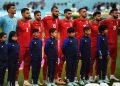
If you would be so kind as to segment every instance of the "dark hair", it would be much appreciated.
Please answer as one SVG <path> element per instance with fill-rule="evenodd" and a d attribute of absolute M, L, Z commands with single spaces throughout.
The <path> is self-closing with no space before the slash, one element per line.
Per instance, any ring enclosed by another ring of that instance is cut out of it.
<path fill-rule="evenodd" d="M 58 7 L 56 6 L 52 6 L 51 11 L 55 10 L 54 9 L 54 8 L 58 9 Z"/>
<path fill-rule="evenodd" d="M 93 17 L 94 17 L 99 14 L 101 14 L 101 12 L 97 12 L 99 11 L 93 13 Z"/>
<path fill-rule="evenodd" d="M 32 33 L 39 32 L 39 29 L 35 28 L 32 30 Z"/>
<path fill-rule="evenodd" d="M 64 14 L 72 10 L 68 9 L 65 9 L 64 12 Z"/>
<path fill-rule="evenodd" d="M 87 31 L 91 29 L 89 26 L 87 26 L 83 28 L 83 32 Z"/>
<path fill-rule="evenodd" d="M 74 33 L 75 32 L 75 28 L 71 27 L 70 26 L 67 30 L 67 33 Z"/>
<path fill-rule="evenodd" d="M 28 8 L 24 8 L 22 9 L 21 10 L 21 14 L 24 13 L 26 12 L 24 11 L 29 11 L 29 9 Z"/>
<path fill-rule="evenodd" d="M 4 35 L 8 35 L 4 32 L 1 32 L 0 35 L 0 40 Z"/>
<path fill-rule="evenodd" d="M 109 14 L 114 13 L 112 12 L 117 11 L 119 10 L 115 8 L 115 9 L 110 10 Z"/>
<path fill-rule="evenodd" d="M 49 34 L 54 33 L 56 30 L 56 28 L 50 28 L 49 30 Z"/>
<path fill-rule="evenodd" d="M 11 3 L 9 3 L 6 8 L 7 12 L 9 10 L 11 6 L 15 6 L 15 4 Z"/>
<path fill-rule="evenodd" d="M 42 12 L 38 11 L 35 11 L 34 14 L 35 15 Z"/>
<path fill-rule="evenodd" d="M 106 31 L 107 25 L 106 24 L 103 24 L 98 27 L 99 33 L 102 33 L 105 29 Z"/>
<path fill-rule="evenodd" d="M 86 8 L 88 7 L 83 7 L 78 10 L 79 13 L 82 9 L 84 9 L 89 10 Z"/>
<path fill-rule="evenodd" d="M 9 40 L 9 42 L 13 41 L 12 38 L 13 37 L 18 34 L 14 31 L 11 31 L 9 34 L 8 42 Z"/>

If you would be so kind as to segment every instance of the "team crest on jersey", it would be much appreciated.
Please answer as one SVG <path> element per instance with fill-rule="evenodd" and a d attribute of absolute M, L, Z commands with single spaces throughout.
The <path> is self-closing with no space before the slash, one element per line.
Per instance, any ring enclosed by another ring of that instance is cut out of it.
<path fill-rule="evenodd" d="M 84 41 L 87 42 L 87 40 Z"/>
<path fill-rule="evenodd" d="M 86 27 L 86 25 L 82 25 L 85 27 Z"/>
<path fill-rule="evenodd" d="M 104 37 L 103 40 L 105 40 Z"/>
<path fill-rule="evenodd" d="M 116 26 L 113 26 L 113 30 L 116 30 Z"/>
<path fill-rule="evenodd" d="M 56 28 L 56 24 L 53 24 L 53 28 Z"/>

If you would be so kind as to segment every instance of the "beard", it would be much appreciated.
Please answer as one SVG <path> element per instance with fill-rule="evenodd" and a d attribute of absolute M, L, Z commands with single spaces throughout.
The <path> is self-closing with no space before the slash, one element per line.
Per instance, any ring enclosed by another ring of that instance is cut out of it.
<path fill-rule="evenodd" d="M 53 13 L 53 17 L 55 18 L 58 18 L 58 15 L 54 15 Z"/>
<path fill-rule="evenodd" d="M 42 18 L 39 18 L 35 20 L 39 21 L 42 20 L 40 19 Z"/>
<path fill-rule="evenodd" d="M 96 19 L 96 21 L 100 22 L 102 20 L 100 19 Z"/>
<path fill-rule="evenodd" d="M 25 17 L 26 20 L 30 20 L 31 19 L 31 15 L 30 17 Z"/>
<path fill-rule="evenodd" d="M 118 19 L 118 16 L 113 16 L 114 19 Z"/>

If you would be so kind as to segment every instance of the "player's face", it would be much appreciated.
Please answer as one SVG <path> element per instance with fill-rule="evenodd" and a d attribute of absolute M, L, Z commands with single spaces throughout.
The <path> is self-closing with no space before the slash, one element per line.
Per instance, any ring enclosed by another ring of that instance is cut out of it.
<path fill-rule="evenodd" d="M 65 17 L 68 19 L 71 19 L 72 12 L 71 11 L 67 11 L 69 12 L 65 13 Z"/>
<path fill-rule="evenodd" d="M 16 35 L 12 37 L 13 42 L 14 41 L 17 41 L 17 35 Z"/>
<path fill-rule="evenodd" d="M 27 20 L 31 19 L 31 16 L 29 10 L 27 10 L 23 13 L 23 17 Z"/>
<path fill-rule="evenodd" d="M 39 38 L 40 32 L 37 32 L 33 33 L 33 35 L 35 38 Z"/>
<path fill-rule="evenodd" d="M 106 30 L 108 29 L 104 30 L 104 34 L 107 34 L 108 30 Z"/>
<path fill-rule="evenodd" d="M 40 21 L 41 19 L 41 13 L 38 13 L 34 16 L 37 21 Z"/>
<path fill-rule="evenodd" d="M 88 30 L 84 32 L 87 34 L 88 35 L 92 34 L 91 33 L 91 29 Z"/>
<path fill-rule="evenodd" d="M 77 33 L 73 32 L 69 34 L 69 36 L 74 37 L 75 37 L 75 34 Z"/>
<path fill-rule="evenodd" d="M 101 14 L 99 14 L 95 16 L 95 20 L 98 21 L 102 20 L 101 19 Z"/>
<path fill-rule="evenodd" d="M 56 30 L 53 34 L 52 32 L 52 36 L 56 38 L 57 36 L 57 32 Z"/>
<path fill-rule="evenodd" d="M 80 16 L 84 18 L 88 17 L 87 16 L 87 10 L 86 9 L 82 9 L 80 12 Z"/>
<path fill-rule="evenodd" d="M 113 14 L 113 16 L 116 20 L 118 17 L 118 11 L 114 11 Z"/>
<path fill-rule="evenodd" d="M 58 18 L 59 14 L 59 10 L 56 8 L 54 8 L 52 12 L 52 16 L 55 18 Z"/>
<path fill-rule="evenodd" d="M 15 14 L 16 14 L 16 7 L 15 6 L 11 6 L 9 10 L 8 9 L 8 13 Z"/>
<path fill-rule="evenodd" d="M 1 39 L 2 42 L 6 42 L 7 38 L 7 35 L 4 35 Z"/>

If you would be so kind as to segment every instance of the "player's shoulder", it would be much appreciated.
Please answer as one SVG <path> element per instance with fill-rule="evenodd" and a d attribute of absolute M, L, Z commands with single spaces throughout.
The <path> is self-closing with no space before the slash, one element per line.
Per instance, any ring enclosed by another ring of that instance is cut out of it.
<path fill-rule="evenodd" d="M 42 19 L 44 20 L 45 18 L 47 20 L 52 19 L 52 16 L 46 16 Z"/>

